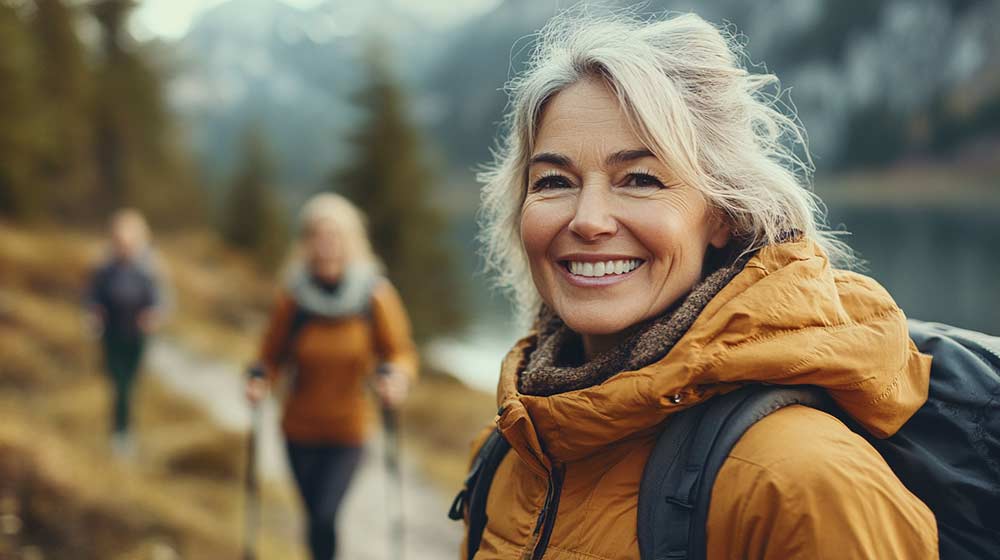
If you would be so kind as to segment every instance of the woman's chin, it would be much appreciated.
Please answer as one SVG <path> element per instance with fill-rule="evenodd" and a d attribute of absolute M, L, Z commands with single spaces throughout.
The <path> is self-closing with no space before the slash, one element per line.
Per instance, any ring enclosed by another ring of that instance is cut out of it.
<path fill-rule="evenodd" d="M 564 323 L 573 331 L 584 336 L 604 336 L 617 334 L 627 329 L 639 321 L 633 320 L 609 309 L 604 312 L 599 311 L 583 314 L 571 312 L 561 316 Z"/>
<path fill-rule="evenodd" d="M 340 280 L 343 272 L 342 267 L 338 266 L 333 267 L 315 266 L 311 269 L 312 275 L 323 282 L 327 282 L 334 283 Z"/>

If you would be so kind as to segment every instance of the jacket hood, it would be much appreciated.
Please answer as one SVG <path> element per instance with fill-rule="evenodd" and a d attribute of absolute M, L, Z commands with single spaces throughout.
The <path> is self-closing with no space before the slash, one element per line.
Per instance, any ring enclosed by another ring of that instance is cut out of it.
<path fill-rule="evenodd" d="M 641 369 L 620 372 L 599 385 L 546 397 L 518 394 L 517 380 L 535 343 L 533 334 L 517 343 L 503 363 L 498 390 L 498 427 L 526 462 L 539 472 L 549 467 L 550 458 L 563 463 L 584 458 L 615 442 L 653 431 L 673 413 L 750 382 L 824 387 L 840 407 L 878 438 L 892 436 L 927 399 L 931 357 L 920 354 L 909 338 L 906 317 L 883 287 L 869 277 L 832 268 L 821 246 L 808 239 L 763 248 L 711 302 L 665 358 Z"/>

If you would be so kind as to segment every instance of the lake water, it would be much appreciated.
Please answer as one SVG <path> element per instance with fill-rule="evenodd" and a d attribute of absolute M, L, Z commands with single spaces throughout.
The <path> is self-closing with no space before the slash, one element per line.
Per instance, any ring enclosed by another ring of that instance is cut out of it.
<path fill-rule="evenodd" d="M 1000 336 L 1000 205 L 972 207 L 938 207 L 913 205 L 900 207 L 830 207 L 831 222 L 844 224 L 852 234 L 847 240 L 868 262 L 866 273 L 882 283 L 909 317 L 951 324 Z"/>

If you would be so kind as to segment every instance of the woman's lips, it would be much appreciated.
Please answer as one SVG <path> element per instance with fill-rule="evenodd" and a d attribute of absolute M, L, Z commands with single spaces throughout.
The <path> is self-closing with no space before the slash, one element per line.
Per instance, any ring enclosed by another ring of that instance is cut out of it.
<path fill-rule="evenodd" d="M 575 274 L 570 271 L 570 261 L 559 261 L 555 263 L 563 277 L 572 285 L 579 287 L 603 287 L 613 285 L 624 281 L 631 277 L 634 273 L 645 265 L 646 261 L 639 259 L 633 259 L 639 261 L 637 266 L 626 272 L 605 274 L 602 276 L 584 276 L 579 274 Z"/>

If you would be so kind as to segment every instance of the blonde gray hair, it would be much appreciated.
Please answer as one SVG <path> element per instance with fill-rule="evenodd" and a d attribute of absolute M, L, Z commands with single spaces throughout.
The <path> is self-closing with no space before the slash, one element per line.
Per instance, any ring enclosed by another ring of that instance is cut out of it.
<path fill-rule="evenodd" d="M 327 192 L 315 195 L 306 202 L 300 212 L 298 222 L 300 239 L 308 233 L 311 227 L 322 221 L 330 221 L 334 223 L 342 236 L 347 263 L 368 265 L 381 270 L 381 265 L 373 250 L 368 236 L 365 216 L 353 203 L 341 195 Z M 300 252 L 296 252 L 294 260 L 301 258 Z"/>
<path fill-rule="evenodd" d="M 804 131 L 795 117 L 784 114 L 779 81 L 774 74 L 752 74 L 746 69 L 744 48 L 731 35 L 693 14 L 677 14 L 650 21 L 623 15 L 596 17 L 573 12 L 556 17 L 539 32 L 535 49 L 525 72 L 507 84 L 510 103 L 505 122 L 506 134 L 495 153 L 494 163 L 478 177 L 484 184 L 480 217 L 487 267 L 496 274 L 499 287 L 508 291 L 521 312 L 530 316 L 539 304 L 519 234 L 520 212 L 527 188 L 527 169 L 542 111 L 549 100 L 573 84 L 588 79 L 602 80 L 616 96 L 640 140 L 683 181 L 699 189 L 749 251 L 778 241 L 791 232 L 800 232 L 818 241 L 835 261 L 847 263 L 851 260 L 851 251 L 823 226 L 823 205 L 808 188 L 812 170 Z M 796 156 L 796 145 L 805 155 Z"/>

